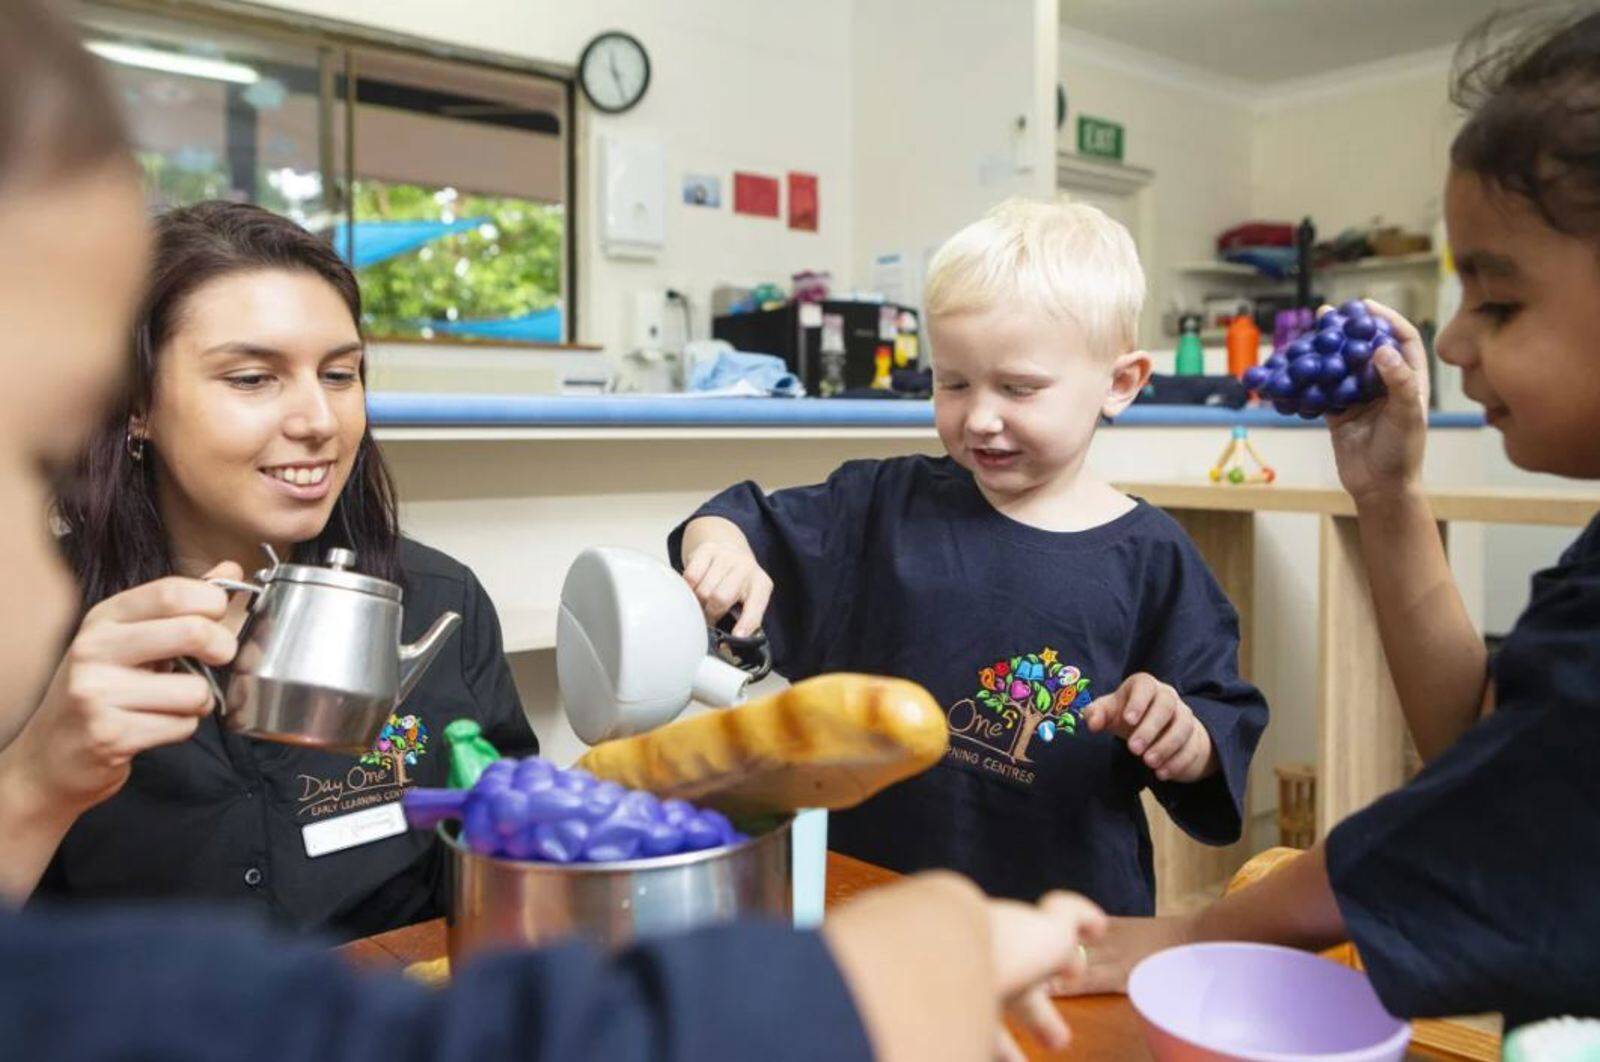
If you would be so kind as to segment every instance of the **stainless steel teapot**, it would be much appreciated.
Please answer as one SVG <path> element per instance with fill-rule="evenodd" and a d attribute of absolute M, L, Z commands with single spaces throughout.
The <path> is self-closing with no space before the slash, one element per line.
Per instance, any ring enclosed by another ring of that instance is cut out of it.
<path fill-rule="evenodd" d="M 258 584 L 212 579 L 216 585 L 254 595 L 225 694 L 209 674 L 226 728 L 256 738 L 303 746 L 359 752 L 372 748 L 385 722 L 408 695 L 462 619 L 455 611 L 444 611 L 417 642 L 401 645 L 402 587 L 352 570 L 356 557 L 352 550 L 329 549 L 325 565 L 281 563 L 267 546 L 272 566 L 257 573 Z"/>

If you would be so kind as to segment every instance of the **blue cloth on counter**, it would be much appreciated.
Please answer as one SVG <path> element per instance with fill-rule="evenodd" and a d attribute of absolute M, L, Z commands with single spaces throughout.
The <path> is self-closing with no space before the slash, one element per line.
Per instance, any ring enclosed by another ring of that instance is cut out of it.
<path fill-rule="evenodd" d="M 715 391 L 745 383 L 776 397 L 801 397 L 805 388 L 780 357 L 768 354 L 740 351 L 721 340 L 690 344 L 685 353 L 689 361 L 686 389 L 690 391 Z"/>
<path fill-rule="evenodd" d="M 1412 782 L 1348 818 L 1332 830 L 1326 842 L 1327 869 L 1335 897 L 1375 990 L 1389 1011 L 1405 1018 L 1501 1011 L 1510 1026 L 1563 1014 L 1600 1015 L 1600 906 L 1595 897 L 1596 868 L 1600 866 L 1600 775 L 1594 764 L 1600 728 L 1600 520 L 1597 516 L 1556 566 L 1533 575 L 1529 603 L 1491 664 L 1496 709 L 1429 765 Z"/>
<path fill-rule="evenodd" d="M 948 458 L 912 457 L 846 463 L 823 484 L 766 493 L 749 481 L 727 489 L 696 512 L 734 521 L 775 585 L 764 623 L 778 672 L 795 681 L 826 672 L 851 671 L 908 678 L 927 688 L 949 717 L 950 749 L 940 763 L 851 809 L 829 813 L 829 848 L 905 873 L 942 866 L 969 875 L 989 894 L 1031 901 L 1052 888 L 1079 890 L 1114 915 L 1153 914 L 1155 872 L 1140 792 L 1148 788 L 1185 831 L 1203 843 L 1226 844 L 1240 837 L 1248 766 L 1267 719 L 1266 701 L 1237 671 L 1238 618 L 1196 548 L 1172 518 L 1143 501 L 1110 522 L 1081 532 L 1052 532 L 1024 525 L 994 510 L 969 474 Z M 1121 740 L 1081 725 L 1082 708 L 1138 671 L 1174 685 L 1212 738 L 1222 769 L 1192 785 L 1158 780 Z M 669 557 L 681 567 L 682 526 L 669 539 Z"/>

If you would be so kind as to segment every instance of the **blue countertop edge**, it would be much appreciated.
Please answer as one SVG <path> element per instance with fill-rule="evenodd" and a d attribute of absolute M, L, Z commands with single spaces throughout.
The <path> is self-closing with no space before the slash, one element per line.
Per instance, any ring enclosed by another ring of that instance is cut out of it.
<path fill-rule="evenodd" d="M 867 428 L 932 427 L 932 403 L 906 400 L 841 400 L 737 398 L 701 399 L 618 396 L 601 397 L 374 392 L 368 396 L 369 419 L 374 428 L 395 427 L 762 427 Z M 1321 421 L 1281 415 L 1265 407 L 1236 410 L 1218 407 L 1134 405 L 1115 420 L 1114 427 L 1211 427 L 1294 428 L 1321 427 Z M 1483 428 L 1485 421 L 1480 413 L 1432 413 L 1429 419 L 1430 428 Z"/>

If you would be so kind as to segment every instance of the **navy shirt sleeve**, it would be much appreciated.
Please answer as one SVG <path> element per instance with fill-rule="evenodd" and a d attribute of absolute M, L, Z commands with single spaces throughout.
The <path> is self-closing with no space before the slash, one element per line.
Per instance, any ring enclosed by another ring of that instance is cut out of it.
<path fill-rule="evenodd" d="M 1590 1013 L 1600 996 L 1600 905 L 1595 902 L 1595 868 L 1600 865 L 1600 773 L 1593 764 L 1600 733 L 1600 551 L 1584 547 L 1567 555 L 1562 565 L 1535 576 L 1531 602 L 1494 661 L 1497 709 L 1405 787 L 1339 824 L 1326 841 L 1329 876 L 1346 924 L 1385 1006 L 1398 1015 L 1421 1016 L 1500 1010 L 1511 1024 L 1566 1013 Z M 1592 525 L 1579 547 L 1595 539 Z"/>
<path fill-rule="evenodd" d="M 1143 671 L 1174 687 L 1209 734 L 1218 758 L 1218 772 L 1198 782 L 1179 783 L 1149 778 L 1152 792 L 1178 825 L 1197 841 L 1217 845 L 1236 842 L 1242 834 L 1250 762 L 1269 718 L 1265 698 L 1238 673 L 1239 617 L 1187 535 L 1174 525 L 1175 535 L 1161 559 L 1160 569 L 1149 574 L 1143 585 L 1151 599 L 1141 611 L 1140 645 L 1130 664 L 1130 671 Z"/>
<path fill-rule="evenodd" d="M 871 1051 L 846 987 L 819 937 L 772 925 L 753 924 L 706 930 L 645 945 L 611 958 L 578 943 L 531 953 L 510 953 L 470 965 L 443 991 L 429 989 L 397 975 L 359 975 L 332 953 L 263 939 L 227 923 L 122 914 L 80 918 L 0 915 L 0 1040 L 8 1057 L 83 1062 L 115 1058 L 158 1058 L 172 1062 L 223 1058 L 272 1062 L 298 1058 L 338 1058 L 353 1062 L 388 1062 L 514 1059 L 683 1060 L 757 1058 L 767 1062 L 807 1059 L 869 1059 Z"/>
<path fill-rule="evenodd" d="M 773 580 L 776 589 L 762 624 L 772 649 L 776 671 L 796 681 L 822 672 L 832 641 L 849 629 L 854 595 L 847 589 L 856 585 L 866 537 L 865 529 L 880 461 L 852 461 L 835 471 L 824 484 L 780 490 L 769 495 L 753 482 L 740 483 L 716 495 L 689 518 L 720 516 L 740 527 L 759 563 Z M 685 523 L 672 531 L 668 545 L 670 560 L 680 571 L 683 566 L 681 547 Z"/>

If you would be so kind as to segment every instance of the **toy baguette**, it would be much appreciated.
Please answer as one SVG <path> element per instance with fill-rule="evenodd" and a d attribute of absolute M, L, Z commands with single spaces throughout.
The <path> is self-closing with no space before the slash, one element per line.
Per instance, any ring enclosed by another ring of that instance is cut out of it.
<path fill-rule="evenodd" d="M 945 716 L 927 690 L 906 680 L 842 673 L 820 676 L 742 706 L 681 719 L 646 734 L 605 742 L 593 748 L 576 764 L 601 778 L 718 810 L 730 816 L 754 816 L 817 807 L 837 809 L 853 806 L 892 784 L 925 770 L 940 759 L 949 743 Z"/>

